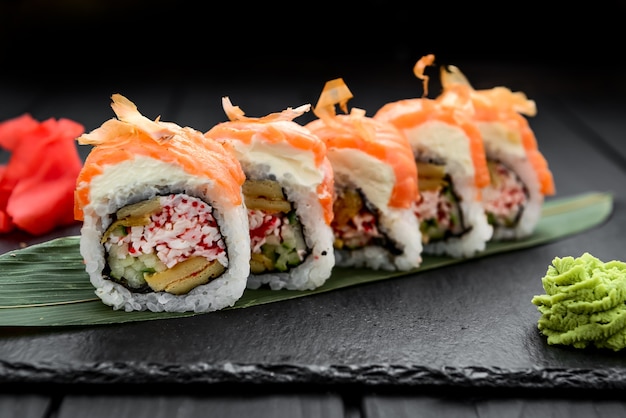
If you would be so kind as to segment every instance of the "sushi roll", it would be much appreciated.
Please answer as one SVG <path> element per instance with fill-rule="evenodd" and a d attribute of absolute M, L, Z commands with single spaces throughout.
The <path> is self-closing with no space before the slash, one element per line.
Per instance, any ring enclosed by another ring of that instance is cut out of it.
<path fill-rule="evenodd" d="M 421 263 L 422 244 L 419 224 L 411 206 L 419 199 L 417 169 L 409 141 L 393 124 L 367 117 L 362 109 L 352 108 L 348 115 L 346 103 L 353 96 L 342 78 L 327 82 L 314 111 L 319 118 L 304 125 L 325 142 L 335 177 L 335 191 L 333 227 L 336 265 L 342 267 L 364 267 L 379 270 L 408 270 L 419 267 Z M 340 105 L 345 114 L 336 114 L 335 105 Z"/>
<path fill-rule="evenodd" d="M 482 200 L 489 222 L 494 227 L 493 240 L 507 240 L 524 238 L 532 234 L 540 218 L 542 206 L 546 196 L 555 195 L 555 187 L 553 177 L 546 160 L 538 148 L 537 141 L 526 117 L 536 116 L 536 104 L 520 92 L 514 92 L 504 87 L 495 87 L 491 89 L 475 90 L 456 66 L 441 66 L 441 80 L 444 91 L 463 90 L 471 99 L 475 120 L 482 135 L 491 181 L 483 190 Z"/>
<path fill-rule="evenodd" d="M 238 161 L 221 145 L 204 137 L 201 132 L 157 119 L 153 121 L 141 115 L 134 104 L 122 95 L 114 94 L 112 107 L 117 117 L 104 122 L 100 127 L 77 138 L 78 143 L 93 146 L 76 181 L 74 217 L 81 222 L 80 251 L 96 294 L 103 302 L 117 310 L 133 311 L 208 312 L 231 306 L 243 295 L 249 270 L 249 245 L 247 215 L 243 201 L 242 187 L 245 177 Z"/>
<path fill-rule="evenodd" d="M 405 134 L 411 145 L 417 166 L 420 198 L 414 205 L 414 211 L 419 220 L 425 254 L 445 255 L 457 258 L 470 257 L 484 250 L 493 233 L 493 228 L 489 223 L 482 204 L 482 191 L 490 182 L 482 136 L 469 111 L 471 105 L 468 99 L 450 94 L 443 94 L 433 99 L 425 97 L 403 99 L 385 104 L 374 114 L 373 119 L 390 122 Z M 414 69 L 418 78 L 423 78 L 424 61 L 418 61 Z"/>
<path fill-rule="evenodd" d="M 253 289 L 268 285 L 270 289 L 311 290 L 323 285 L 331 275 L 335 263 L 332 228 L 333 170 L 326 156 L 326 147 L 320 139 L 293 119 L 310 110 L 309 104 L 256 118 L 246 116 L 238 106 L 233 106 L 229 98 L 224 96 L 221 103 L 229 120 L 215 125 L 205 133 L 206 138 L 222 143 L 233 152 L 243 168 L 246 178 L 243 188 L 250 228 L 250 274 L 247 287 Z"/>

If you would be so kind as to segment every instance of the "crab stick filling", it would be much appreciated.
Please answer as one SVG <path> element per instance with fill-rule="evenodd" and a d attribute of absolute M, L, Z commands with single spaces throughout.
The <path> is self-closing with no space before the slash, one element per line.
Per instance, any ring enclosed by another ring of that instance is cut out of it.
<path fill-rule="evenodd" d="M 102 242 L 107 253 L 108 273 L 110 278 L 136 291 L 164 291 L 175 294 L 186 293 L 193 288 L 221 274 L 228 265 L 228 261 L 225 244 L 211 206 L 202 200 L 185 194 L 172 194 L 165 196 L 161 196 L 124 207 L 117 211 L 116 218 L 102 236 Z"/>

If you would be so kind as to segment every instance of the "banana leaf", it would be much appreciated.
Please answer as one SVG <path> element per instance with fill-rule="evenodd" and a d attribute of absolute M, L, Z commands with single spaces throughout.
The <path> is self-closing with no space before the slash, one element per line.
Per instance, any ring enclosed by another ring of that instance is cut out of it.
<path fill-rule="evenodd" d="M 192 316 L 199 313 L 158 313 L 147 311 L 133 312 L 117 311 L 106 305 L 97 297 L 85 271 L 82 258 L 79 252 L 79 236 L 67 236 L 0 255 L 0 326 L 74 326 L 97 325 Z M 476 258 L 536 246 L 579 233 L 599 225 L 607 220 L 612 213 L 613 199 L 612 194 L 592 192 L 569 197 L 547 200 L 542 209 L 542 216 L 533 234 L 526 239 L 514 241 L 490 242 L 484 251 L 476 255 Z M 421 267 L 410 271 L 395 272 L 336 267 L 331 276 L 322 287 L 309 291 L 301 291 L 258 289 L 247 289 L 234 306 L 226 309 L 238 309 L 321 293 L 356 285 L 407 275 L 413 275 L 423 271 L 449 266 L 466 260 L 440 256 L 424 255 Z"/>

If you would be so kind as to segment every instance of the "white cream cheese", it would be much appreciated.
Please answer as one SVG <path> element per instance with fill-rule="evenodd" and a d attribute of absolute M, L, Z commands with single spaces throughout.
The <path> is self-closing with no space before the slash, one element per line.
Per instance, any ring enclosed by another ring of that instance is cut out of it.
<path fill-rule="evenodd" d="M 438 158 L 446 162 L 446 167 L 452 175 L 469 176 L 474 176 L 475 171 L 470 148 L 469 140 L 465 132 L 460 127 L 436 120 L 432 120 L 423 123 L 414 128 L 406 129 L 405 134 L 409 140 L 413 148 L 417 153 Z"/>
<path fill-rule="evenodd" d="M 348 149 L 328 148 L 327 155 L 333 167 L 336 182 L 342 181 L 346 179 L 351 183 L 358 186 L 363 192 L 369 201 L 373 203 L 377 208 L 383 209 L 387 208 L 395 182 L 395 174 L 393 170 L 389 165 L 383 164 L 377 159 L 363 152 L 353 149 Z"/>
<path fill-rule="evenodd" d="M 502 122 L 478 122 L 477 124 L 482 135 L 485 147 L 488 154 L 496 156 L 503 155 L 514 156 L 522 159 L 526 156 L 522 141 L 521 135 L 518 130 L 514 130 Z"/>
<path fill-rule="evenodd" d="M 244 170 L 255 169 L 254 167 L 260 165 L 265 165 L 269 168 L 267 172 L 275 176 L 277 181 L 287 181 L 299 184 L 306 187 L 316 188 L 323 180 L 324 174 L 320 167 L 315 166 L 315 156 L 313 152 L 294 148 L 293 146 L 287 143 L 270 143 L 260 138 L 255 134 L 252 139 L 250 144 L 234 141 L 233 144 L 237 154 L 237 158 L 240 162 Z"/>
<path fill-rule="evenodd" d="M 104 217 L 129 203 L 131 198 L 139 198 L 150 192 L 156 192 L 158 187 L 171 187 L 189 190 L 207 190 L 215 184 L 209 179 L 198 177 L 190 174 L 178 166 L 145 156 L 137 156 L 136 158 L 122 162 L 118 164 L 105 166 L 102 173 L 92 179 L 90 187 L 90 204 L 99 216 Z"/>

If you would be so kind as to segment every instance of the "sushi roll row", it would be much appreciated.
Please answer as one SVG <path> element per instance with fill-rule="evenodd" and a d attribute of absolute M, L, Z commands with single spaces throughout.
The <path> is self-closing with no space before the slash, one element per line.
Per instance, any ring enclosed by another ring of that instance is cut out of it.
<path fill-rule="evenodd" d="M 534 103 L 507 89 L 476 91 L 454 66 L 450 72 L 441 72 L 443 92 L 434 99 L 423 97 L 387 103 L 371 116 L 361 109 L 346 106 L 353 95 L 341 78 L 326 82 L 315 108 L 308 104 L 259 117 L 249 117 L 226 96 L 221 99 L 227 119 L 205 132 L 143 116 L 132 102 L 118 93 L 111 97 L 116 117 L 77 138 L 79 143 L 93 146 L 76 181 L 74 218 L 83 222 L 79 247 L 89 278 L 102 302 L 118 310 L 137 311 L 210 312 L 234 305 L 246 289 L 311 290 L 324 285 L 336 267 L 408 271 L 420 267 L 424 253 L 468 258 L 483 250 L 490 239 L 519 239 L 531 234 L 538 220 L 544 196 L 554 193 L 553 179 L 524 115 L 532 115 Z M 417 62 L 414 74 L 427 82 L 423 72 L 433 57 Z M 312 109 L 316 119 L 304 125 L 294 120 Z"/>
<path fill-rule="evenodd" d="M 449 66 L 440 69 L 442 92 L 434 98 L 420 97 L 405 99 L 385 104 L 373 115 L 374 119 L 390 122 L 402 131 L 410 142 L 418 169 L 420 198 L 413 207 L 419 220 L 425 254 L 470 257 L 483 250 L 489 241 L 527 238 L 533 232 L 539 220 L 544 199 L 555 193 L 554 181 L 546 160 L 539 150 L 536 139 L 526 117 L 536 115 L 536 104 L 520 92 L 513 92 L 504 87 L 476 91 L 457 67 Z M 424 81 L 424 91 L 426 95 L 428 78 L 423 74 L 426 67 L 434 63 L 434 55 L 428 55 L 419 60 L 414 67 L 414 74 Z"/>
<path fill-rule="evenodd" d="M 536 116 L 536 103 L 520 92 L 511 92 L 508 88 L 500 87 L 483 90 L 475 90 L 456 66 L 441 67 L 441 79 L 445 94 L 455 94 L 469 98 L 471 103 L 472 117 L 482 136 L 490 181 L 483 191 L 482 200 L 489 222 L 494 228 L 493 239 L 498 240 L 523 238 L 531 234 L 540 217 L 541 207 L 545 197 L 555 194 L 554 181 L 546 160 L 539 150 L 537 141 L 526 117 Z"/>
<path fill-rule="evenodd" d="M 308 105 L 259 118 L 249 118 L 226 97 L 223 101 L 224 109 L 230 120 L 219 124 L 206 133 L 172 123 L 146 119 L 131 101 L 116 93 L 111 106 L 118 117 L 109 120 L 93 131 L 77 138 L 79 143 L 93 146 L 78 177 L 75 193 L 75 218 L 82 221 L 80 248 L 90 280 L 101 300 L 115 309 L 134 311 L 208 312 L 231 306 L 241 297 L 245 289 L 266 285 L 273 289 L 306 290 L 321 286 L 330 276 L 335 263 L 332 232 L 333 172 L 322 141 L 292 119 L 309 110 Z"/>

